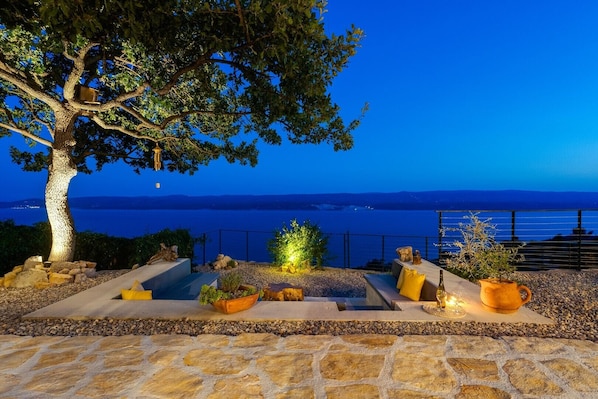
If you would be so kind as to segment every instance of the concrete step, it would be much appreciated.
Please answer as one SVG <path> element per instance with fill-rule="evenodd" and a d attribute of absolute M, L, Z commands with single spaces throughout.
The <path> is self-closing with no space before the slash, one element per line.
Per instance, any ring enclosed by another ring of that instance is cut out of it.
<path fill-rule="evenodd" d="M 218 273 L 191 273 L 168 286 L 153 291 L 153 300 L 167 299 L 176 300 L 194 300 L 198 298 L 201 288 L 204 284 L 209 285 L 215 285 L 219 275 Z"/>

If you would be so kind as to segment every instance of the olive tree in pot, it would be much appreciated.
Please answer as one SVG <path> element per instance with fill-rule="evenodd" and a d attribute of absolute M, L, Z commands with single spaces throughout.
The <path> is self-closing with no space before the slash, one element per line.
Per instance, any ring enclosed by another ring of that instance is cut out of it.
<path fill-rule="evenodd" d="M 443 234 L 449 231 L 461 233 L 461 240 L 456 240 L 451 244 L 458 250 L 449 255 L 446 261 L 446 266 L 448 270 L 471 281 L 478 281 L 481 286 L 480 297 L 484 308 L 490 311 L 500 313 L 514 313 L 524 304 L 531 300 L 532 294 L 529 288 L 523 285 L 519 285 L 511 279 L 513 274 L 516 270 L 516 264 L 524 260 L 523 256 L 518 252 L 521 245 L 506 246 L 495 240 L 496 226 L 489 223 L 491 219 L 481 220 L 476 213 L 470 213 L 466 218 L 468 223 L 459 223 L 458 227 L 444 229 Z"/>

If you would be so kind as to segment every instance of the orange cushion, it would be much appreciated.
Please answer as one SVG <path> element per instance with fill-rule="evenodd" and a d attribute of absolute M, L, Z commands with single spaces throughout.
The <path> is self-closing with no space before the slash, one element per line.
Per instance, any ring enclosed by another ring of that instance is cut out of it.
<path fill-rule="evenodd" d="M 416 271 L 417 270 L 407 269 L 404 276 L 404 280 L 402 286 L 400 290 L 400 295 L 404 296 L 414 301 L 419 301 L 422 289 L 426 278 L 425 274 L 421 274 Z"/>

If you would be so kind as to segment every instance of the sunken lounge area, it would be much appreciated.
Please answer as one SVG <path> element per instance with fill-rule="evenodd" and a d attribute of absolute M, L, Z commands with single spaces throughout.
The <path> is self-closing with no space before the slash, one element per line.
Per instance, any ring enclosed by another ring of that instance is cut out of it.
<path fill-rule="evenodd" d="M 420 301 L 414 301 L 400 296 L 395 288 L 397 271 L 406 264 L 396 259 L 393 264 L 394 273 L 375 273 L 366 275 L 367 285 L 366 298 L 305 297 L 303 301 L 280 302 L 276 301 L 259 301 L 252 308 L 238 313 L 224 314 L 219 312 L 210 305 L 200 305 L 196 298 L 202 284 L 215 285 L 217 277 L 216 273 L 191 273 L 190 259 L 179 259 L 174 262 L 160 262 L 138 268 L 109 281 L 28 314 L 23 319 L 69 319 L 74 320 L 107 319 L 204 320 L 253 321 L 298 321 L 302 320 L 335 321 L 387 321 L 434 322 L 448 320 L 425 311 L 424 307 L 434 303 L 429 294 L 435 290 L 434 279 L 438 277 L 439 267 L 425 260 L 417 267 L 427 275 Z M 490 312 L 484 309 L 479 298 L 479 286 L 445 271 L 444 276 L 446 288 L 461 293 L 463 314 L 456 318 L 451 318 L 450 322 L 513 323 L 553 324 L 552 320 L 524 307 L 511 314 L 502 314 Z M 154 299 L 133 301 L 121 299 L 121 290 L 130 288 L 136 280 L 141 282 L 146 289 L 151 289 L 155 292 Z"/>

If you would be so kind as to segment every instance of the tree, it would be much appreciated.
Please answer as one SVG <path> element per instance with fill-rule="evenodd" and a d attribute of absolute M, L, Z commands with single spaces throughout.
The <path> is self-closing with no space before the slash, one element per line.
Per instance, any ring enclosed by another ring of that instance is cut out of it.
<path fill-rule="evenodd" d="M 343 35 L 326 34 L 323 22 L 325 1 L 319 0 L 146 0 L 103 0 L 80 2 L 65 0 L 14 0 L 0 7 L 0 136 L 20 133 L 29 143 L 48 147 L 46 152 L 30 153 L 11 148 L 11 158 L 26 171 L 48 170 L 45 201 L 53 239 L 49 261 L 71 260 L 74 252 L 74 226 L 68 205 L 68 190 L 71 179 L 79 172 L 101 171 L 104 164 L 123 161 L 137 171 L 152 167 L 193 174 L 200 167 L 220 158 L 253 166 L 257 163 L 259 143 L 280 145 L 284 133 L 291 143 L 330 143 L 335 150 L 349 150 L 353 144 L 351 132 L 360 121 L 344 122 L 327 89 L 355 52 L 363 32 L 354 26 Z"/>

